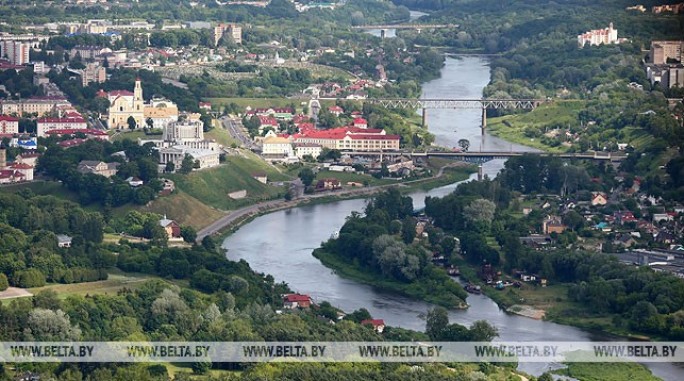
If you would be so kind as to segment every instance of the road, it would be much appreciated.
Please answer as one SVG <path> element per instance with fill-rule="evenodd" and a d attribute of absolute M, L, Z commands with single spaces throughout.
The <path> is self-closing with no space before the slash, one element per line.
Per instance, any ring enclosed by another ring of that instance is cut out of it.
<path fill-rule="evenodd" d="M 224 127 L 228 132 L 231 136 L 231 137 L 240 142 L 240 145 L 246 148 L 251 149 L 255 147 L 255 144 L 241 123 L 240 119 L 236 118 L 222 117 L 221 121 Z"/>
<path fill-rule="evenodd" d="M 213 222 L 197 232 L 197 242 L 201 242 L 204 237 L 215 234 L 229 226 L 246 218 L 258 215 L 259 213 L 277 211 L 275 210 L 290 208 L 298 206 L 302 202 L 318 198 L 332 196 L 339 196 L 348 197 L 355 196 L 359 197 L 372 194 L 393 186 L 410 184 L 427 180 L 441 177 L 444 173 L 445 168 L 463 165 L 459 163 L 454 163 L 441 167 L 436 175 L 432 177 L 408 181 L 395 184 L 391 184 L 352 189 L 346 189 L 330 192 L 326 192 L 315 194 L 305 195 L 295 200 L 288 201 L 284 200 L 275 200 L 267 201 L 237 209 Z"/>

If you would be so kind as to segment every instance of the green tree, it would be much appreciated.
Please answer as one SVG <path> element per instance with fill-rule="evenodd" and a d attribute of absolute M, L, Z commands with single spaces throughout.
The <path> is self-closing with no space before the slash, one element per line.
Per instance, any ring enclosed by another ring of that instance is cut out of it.
<path fill-rule="evenodd" d="M 312 184 L 314 179 L 315 179 L 315 175 L 311 169 L 311 168 L 306 167 L 302 169 L 301 169 L 298 175 L 298 176 L 302 181 L 303 184 L 308 187 Z"/>
<path fill-rule="evenodd" d="M 189 174 L 192 170 L 195 164 L 193 159 L 190 155 L 186 154 L 181 164 L 181 167 L 179 171 L 182 174 Z"/>
<path fill-rule="evenodd" d="M 0 273 L 0 291 L 2 291 L 6 290 L 9 286 L 8 280 L 7 277 L 4 273 Z"/>
<path fill-rule="evenodd" d="M 425 331 L 432 341 L 437 341 L 441 339 L 449 323 L 448 311 L 442 307 L 435 307 L 428 312 L 426 322 L 426 331 Z"/>
<path fill-rule="evenodd" d="M 195 229 L 193 227 L 189 226 L 182 226 L 181 229 L 181 235 L 184 241 L 188 243 L 193 243 L 195 242 L 197 237 L 197 233 Z"/>
<path fill-rule="evenodd" d="M 134 130 L 136 128 L 137 124 L 137 123 L 134 117 L 133 116 L 129 116 L 127 120 L 127 123 L 130 130 Z"/>

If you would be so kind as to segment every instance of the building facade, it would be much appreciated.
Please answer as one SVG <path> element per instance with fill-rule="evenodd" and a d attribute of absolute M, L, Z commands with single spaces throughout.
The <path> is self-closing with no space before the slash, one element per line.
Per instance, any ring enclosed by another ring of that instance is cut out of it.
<path fill-rule="evenodd" d="M 18 126 L 19 119 L 14 117 L 4 115 L 0 115 L 0 135 L 10 135 L 18 134 L 19 131 Z"/>
<path fill-rule="evenodd" d="M 657 40 L 651 42 L 650 52 L 649 53 L 650 63 L 657 65 L 667 64 L 669 60 L 680 62 L 682 61 L 682 52 L 684 49 L 684 40 Z"/>
<path fill-rule="evenodd" d="M 222 38 L 226 35 L 232 36 L 233 41 L 237 44 L 242 44 L 242 28 L 236 24 L 226 23 L 219 23 L 214 29 L 214 35 L 215 45 L 217 46 Z"/>
<path fill-rule="evenodd" d="M 81 117 L 76 118 L 42 118 L 37 120 L 37 129 L 36 134 L 38 137 L 42 137 L 46 136 L 46 133 L 53 130 L 87 130 L 87 124 L 85 120 Z"/>
<path fill-rule="evenodd" d="M 619 43 L 618 36 L 618 30 L 613 28 L 613 23 L 610 23 L 608 28 L 593 30 L 587 32 L 583 34 L 577 35 L 578 43 L 578 47 L 584 47 L 587 43 L 591 46 L 596 46 L 604 44 L 614 44 Z"/>
<path fill-rule="evenodd" d="M 187 120 L 171 122 L 164 129 L 163 136 L 163 140 L 171 142 L 194 141 L 199 141 L 204 140 L 203 129 L 203 124 L 200 120 L 188 119 Z"/>
<path fill-rule="evenodd" d="M 124 90 L 112 91 L 107 96 L 110 103 L 108 121 L 108 126 L 110 129 L 114 128 L 118 129 L 129 128 L 128 120 L 130 116 L 135 120 L 137 129 L 143 127 L 145 122 L 144 117 L 144 102 L 141 81 L 138 77 L 135 82 L 134 91 L 132 92 Z"/>

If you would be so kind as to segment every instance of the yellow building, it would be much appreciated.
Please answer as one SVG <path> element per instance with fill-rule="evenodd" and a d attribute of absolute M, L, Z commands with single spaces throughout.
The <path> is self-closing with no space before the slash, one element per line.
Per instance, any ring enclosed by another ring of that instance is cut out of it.
<path fill-rule="evenodd" d="M 110 129 L 114 128 L 118 129 L 129 128 L 128 119 L 132 116 L 136 122 L 136 128 L 142 128 L 145 124 L 144 111 L 145 105 L 144 105 L 142 88 L 139 77 L 135 82 L 134 92 L 119 90 L 110 92 L 107 96 L 110 103 L 108 121 L 108 126 Z"/>

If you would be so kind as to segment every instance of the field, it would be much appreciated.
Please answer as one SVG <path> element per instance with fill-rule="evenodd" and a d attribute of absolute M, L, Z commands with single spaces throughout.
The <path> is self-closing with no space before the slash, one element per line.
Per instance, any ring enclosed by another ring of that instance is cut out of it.
<path fill-rule="evenodd" d="M 28 289 L 28 291 L 35 295 L 37 293 L 44 290 L 54 290 L 58 295 L 62 299 L 72 295 L 78 295 L 80 296 L 102 294 L 114 294 L 123 288 L 134 289 L 140 286 L 146 281 L 154 279 L 157 277 L 144 274 L 127 273 L 116 270 L 109 272 L 109 279 L 101 281 L 70 284 L 51 284 L 41 287 Z"/>
<path fill-rule="evenodd" d="M 524 130 L 528 127 L 534 127 L 539 128 L 544 126 L 553 125 L 567 126 L 577 124 L 577 114 L 585 107 L 585 102 L 579 101 L 574 102 L 570 102 L 546 104 L 540 106 L 534 110 L 523 114 L 509 115 L 497 118 L 489 118 L 487 121 L 487 130 L 493 134 L 506 140 L 551 152 L 559 153 L 567 151 L 565 146 L 552 147 L 545 145 L 538 139 L 530 138 L 524 135 Z"/>
<path fill-rule="evenodd" d="M 279 181 L 290 180 L 290 177 L 279 172 L 276 167 L 264 162 L 255 155 L 245 151 L 241 151 L 241 156 L 229 156 L 226 162 L 219 167 L 193 172 L 188 175 L 175 175 L 169 176 L 175 182 L 177 188 L 205 204 L 217 209 L 228 210 L 256 202 L 279 197 L 284 194 L 286 188 L 263 184 L 252 178 L 252 173 L 267 173 L 269 181 Z M 245 189 L 248 197 L 238 200 L 234 200 L 228 197 L 228 193 Z"/>

